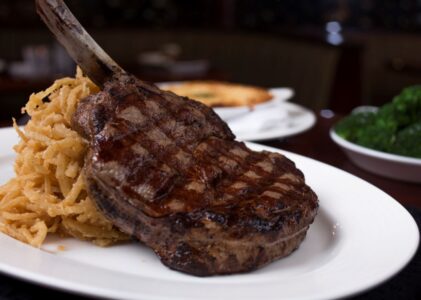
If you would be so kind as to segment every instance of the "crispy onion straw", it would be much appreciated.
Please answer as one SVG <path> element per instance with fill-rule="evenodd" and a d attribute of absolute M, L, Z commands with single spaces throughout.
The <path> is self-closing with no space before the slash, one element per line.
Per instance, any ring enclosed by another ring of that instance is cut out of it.
<path fill-rule="evenodd" d="M 24 109 L 32 118 L 22 130 L 14 123 L 14 127 L 21 140 L 14 148 L 17 154 L 14 168 L 16 176 L 5 184 L 0 187 L 0 231 L 35 247 L 40 247 L 49 233 L 58 233 L 65 236 L 72 236 L 80 239 L 89 240 L 100 246 L 106 246 L 129 238 L 110 223 L 98 210 L 86 192 L 82 169 L 87 145 L 81 136 L 71 128 L 71 119 L 79 100 L 100 90 L 88 78 L 83 76 L 79 68 L 74 78 L 63 78 L 58 80 L 51 86 L 44 91 L 31 95 Z"/>

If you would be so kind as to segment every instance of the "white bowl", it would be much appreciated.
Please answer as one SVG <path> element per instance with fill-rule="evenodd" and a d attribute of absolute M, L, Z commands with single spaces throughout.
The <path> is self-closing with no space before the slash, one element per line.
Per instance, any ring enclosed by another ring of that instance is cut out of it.
<path fill-rule="evenodd" d="M 421 159 L 408 157 L 394 154 L 387 153 L 367 148 L 348 141 L 337 135 L 333 129 L 330 130 L 330 135 L 334 142 L 339 145 L 348 157 L 354 164 L 367 171 L 386 177 L 410 182 L 421 183 Z"/>

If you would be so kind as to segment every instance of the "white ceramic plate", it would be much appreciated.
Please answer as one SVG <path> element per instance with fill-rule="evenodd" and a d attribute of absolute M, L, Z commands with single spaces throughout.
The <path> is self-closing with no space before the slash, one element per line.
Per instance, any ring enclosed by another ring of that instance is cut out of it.
<path fill-rule="evenodd" d="M 278 138 L 284 138 L 301 133 L 313 127 L 316 121 L 316 115 L 310 110 L 297 104 L 288 102 L 284 102 L 267 108 L 250 112 L 246 115 L 241 116 L 228 120 L 227 122 L 236 136 L 238 140 L 247 141 L 261 141 Z M 234 122 L 243 122 L 242 126 L 234 126 Z M 256 125 L 260 122 L 260 126 L 252 126 Z M 278 117 L 274 117 L 276 112 Z"/>
<path fill-rule="evenodd" d="M 257 271 L 246 274 L 200 278 L 172 271 L 162 265 L 154 254 L 144 246 L 134 243 L 106 248 L 99 248 L 89 243 L 70 239 L 50 239 L 40 251 L 0 233 L 0 271 L 26 280 L 72 292 L 107 298 L 160 300 L 193 299 L 197 300 L 218 299 L 290 299 L 294 300 L 338 298 L 351 295 L 379 284 L 403 268 L 415 253 L 420 238 L 416 223 L 405 209 L 388 195 L 366 182 L 331 166 L 291 153 L 280 151 L 290 157 L 305 174 L 308 183 L 320 197 L 320 210 L 303 243 L 293 254 Z M 0 133 L 2 144 L 0 151 L 0 183 L 12 176 L 13 155 L 11 148 L 17 139 L 12 129 L 2 129 Z M 256 150 L 279 150 L 254 144 L 248 145 Z M 65 251 L 58 251 L 60 245 L 64 245 Z"/>
<path fill-rule="evenodd" d="M 332 128 L 330 135 L 334 142 L 338 144 L 352 162 L 361 168 L 370 172 L 386 177 L 410 182 L 421 183 L 421 159 L 414 158 L 398 155 L 378 151 L 364 147 L 348 141 L 337 135 Z"/>

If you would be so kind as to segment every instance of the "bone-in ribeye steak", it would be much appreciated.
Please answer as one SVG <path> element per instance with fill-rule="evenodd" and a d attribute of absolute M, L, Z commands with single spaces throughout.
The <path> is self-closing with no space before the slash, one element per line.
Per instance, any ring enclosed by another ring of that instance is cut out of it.
<path fill-rule="evenodd" d="M 88 76 L 103 89 L 98 94 L 92 95 L 81 101 L 73 118 L 73 127 L 90 142 L 84 168 L 88 192 L 98 207 L 118 228 L 140 240 L 155 251 L 165 265 L 173 269 L 192 274 L 202 276 L 250 271 L 289 254 L 299 246 L 316 215 L 318 206 L 317 196 L 305 183 L 303 175 L 288 158 L 277 153 L 252 151 L 242 143 L 237 141 L 227 125 L 209 108 L 198 102 L 163 91 L 128 74 L 101 49 L 83 28 L 61 0 L 36 0 L 37 11 L 50 29 Z"/>
<path fill-rule="evenodd" d="M 154 250 L 168 267 L 196 275 L 220 274 L 250 271 L 288 254 L 298 247 L 315 216 L 317 208 L 317 197 L 305 183 L 302 174 L 288 158 L 276 153 L 251 151 L 243 143 L 237 142 L 229 129 L 210 108 L 196 102 L 146 84 L 131 76 L 122 75 L 105 84 L 104 91 L 82 100 L 74 117 L 74 127 L 91 142 L 85 165 L 85 174 L 90 193 L 102 211 L 123 231 L 136 237 Z"/>

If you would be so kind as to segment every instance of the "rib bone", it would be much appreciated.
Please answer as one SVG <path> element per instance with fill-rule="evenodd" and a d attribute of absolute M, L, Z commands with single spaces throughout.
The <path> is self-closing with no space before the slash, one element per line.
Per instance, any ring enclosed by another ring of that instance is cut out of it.
<path fill-rule="evenodd" d="M 102 49 L 86 31 L 71 12 L 62 0 L 36 0 L 36 7 L 39 15 L 57 39 L 66 49 L 69 54 L 82 69 L 86 75 L 98 85 L 102 87 L 105 82 L 111 78 L 115 74 L 126 72 Z"/>

